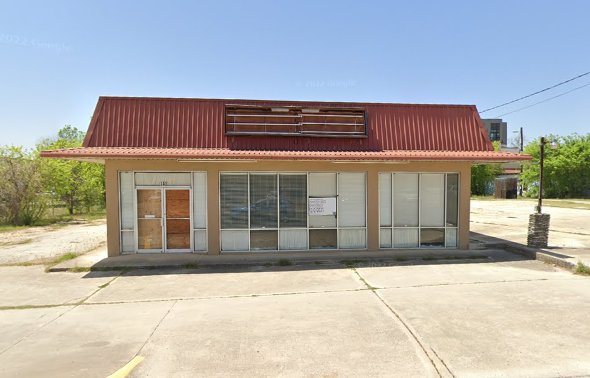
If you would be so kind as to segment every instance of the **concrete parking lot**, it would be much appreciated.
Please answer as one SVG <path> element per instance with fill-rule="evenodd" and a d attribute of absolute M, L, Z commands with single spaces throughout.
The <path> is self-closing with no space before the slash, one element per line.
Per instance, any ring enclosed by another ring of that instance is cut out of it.
<path fill-rule="evenodd" d="M 477 251 L 486 258 L 455 260 L 362 261 L 351 268 L 338 264 L 273 267 L 256 266 L 227 269 L 139 269 L 128 272 L 44 273 L 42 267 L 0 267 L 0 377 L 108 377 L 139 355 L 142 359 L 128 377 L 531 377 L 590 377 L 590 278 L 575 275 L 537 261 L 526 260 L 504 251 Z"/>

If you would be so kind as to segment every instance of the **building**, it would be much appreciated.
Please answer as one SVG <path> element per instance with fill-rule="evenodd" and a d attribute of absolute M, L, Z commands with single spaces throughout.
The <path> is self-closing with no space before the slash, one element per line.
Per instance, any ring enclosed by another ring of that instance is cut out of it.
<path fill-rule="evenodd" d="M 236 100 L 100 97 L 82 147 L 41 152 L 43 157 L 81 160 L 105 164 L 106 175 L 108 256 L 132 253 L 187 253 L 232 254 L 248 252 L 366 250 L 371 251 L 416 248 L 469 248 L 470 167 L 476 163 L 530 160 L 528 156 L 494 151 L 475 106 Z"/>
<path fill-rule="evenodd" d="M 500 142 L 501 147 L 507 147 L 507 123 L 502 121 L 502 119 L 482 119 L 485 128 L 492 142 L 496 141 Z"/>

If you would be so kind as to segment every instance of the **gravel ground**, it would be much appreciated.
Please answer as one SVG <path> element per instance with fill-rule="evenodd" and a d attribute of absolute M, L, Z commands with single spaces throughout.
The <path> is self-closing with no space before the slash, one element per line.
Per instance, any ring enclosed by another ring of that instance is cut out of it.
<path fill-rule="evenodd" d="M 65 225 L 61 227 L 37 227 L 0 233 L 0 265 L 17 264 L 28 262 L 41 263 L 49 261 L 65 253 L 84 253 L 94 249 L 106 242 L 106 220 L 97 220 L 96 221 Z"/>

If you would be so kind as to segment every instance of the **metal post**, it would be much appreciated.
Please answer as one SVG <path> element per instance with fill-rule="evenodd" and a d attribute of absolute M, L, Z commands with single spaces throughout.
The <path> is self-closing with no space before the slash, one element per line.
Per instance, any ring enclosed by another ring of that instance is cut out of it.
<path fill-rule="evenodd" d="M 546 142 L 544 137 L 541 137 L 540 146 L 540 170 L 539 191 L 538 204 L 537 213 L 540 214 L 542 213 L 542 206 L 543 188 L 543 184 L 544 162 L 544 150 Z"/>
<path fill-rule="evenodd" d="M 523 168 L 522 162 L 519 163 L 520 167 L 520 195 L 522 198 L 523 194 L 523 187 L 524 185 L 522 180 Z M 524 149 L 523 148 L 524 139 L 523 138 L 523 127 L 520 127 L 520 145 L 519 152 L 522 153 Z"/>

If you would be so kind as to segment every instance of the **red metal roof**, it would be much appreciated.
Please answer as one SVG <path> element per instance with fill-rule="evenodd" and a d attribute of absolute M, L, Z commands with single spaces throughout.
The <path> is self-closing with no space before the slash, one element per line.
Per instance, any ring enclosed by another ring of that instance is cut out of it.
<path fill-rule="evenodd" d="M 120 159 L 211 159 L 215 160 L 230 159 L 258 159 L 263 160 L 267 159 L 284 160 L 314 160 L 387 161 L 391 160 L 404 161 L 459 161 L 482 162 L 501 162 L 521 160 L 530 160 L 531 156 L 505 152 L 489 151 L 381 151 L 283 151 L 247 150 L 168 148 L 116 147 L 84 147 L 79 148 L 44 151 L 41 155 L 48 157 L 77 159 L 84 158 L 91 160 Z"/>
<path fill-rule="evenodd" d="M 445 161 L 497 162 L 531 160 L 531 156 L 493 151 L 492 145 L 475 106 L 469 105 L 430 105 L 371 103 L 340 103 L 284 101 L 200 99 L 143 98 L 100 97 L 82 148 L 47 151 L 40 153 L 45 157 L 100 161 L 125 158 L 204 159 L 272 159 L 297 160 L 372 160 Z M 224 130 L 225 109 L 226 105 L 250 105 L 271 107 L 342 108 L 363 108 L 366 112 L 368 137 L 356 139 L 315 137 L 241 136 L 226 136 Z"/>
<path fill-rule="evenodd" d="M 385 150 L 452 151 L 492 151 L 493 147 L 474 105 L 427 105 L 372 103 L 343 103 L 249 100 L 195 99 L 143 98 L 100 97 L 84 143 L 84 147 L 126 147 L 219 149 L 242 150 L 335 151 L 381 151 Z M 366 109 L 368 133 L 367 139 L 281 137 L 233 137 L 224 135 L 224 110 L 226 105 L 235 105 L 323 107 L 350 107 Z"/>

